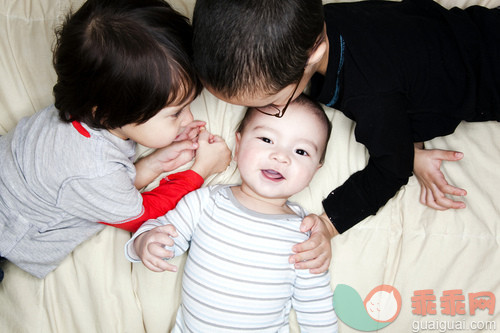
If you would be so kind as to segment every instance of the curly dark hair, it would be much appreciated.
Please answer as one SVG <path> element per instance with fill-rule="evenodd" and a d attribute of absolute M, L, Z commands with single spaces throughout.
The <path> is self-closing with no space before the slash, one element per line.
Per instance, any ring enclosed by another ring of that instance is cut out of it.
<path fill-rule="evenodd" d="M 162 0 L 89 0 L 76 12 L 68 17 L 57 33 L 57 41 L 54 52 L 53 62 L 57 77 L 57 82 L 53 89 L 55 104 L 63 121 L 81 121 L 94 128 L 114 129 L 132 123 L 144 123 L 159 112 L 164 107 L 173 103 L 179 105 L 197 96 L 201 91 L 202 87 L 193 66 L 192 29 L 187 18 L 178 13 Z"/>

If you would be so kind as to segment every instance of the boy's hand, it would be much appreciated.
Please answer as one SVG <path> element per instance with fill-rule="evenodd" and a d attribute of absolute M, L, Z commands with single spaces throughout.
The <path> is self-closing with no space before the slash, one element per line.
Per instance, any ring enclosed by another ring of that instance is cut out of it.
<path fill-rule="evenodd" d="M 174 256 L 174 252 L 165 249 L 165 246 L 173 247 L 174 241 L 169 237 L 177 237 L 178 235 L 174 226 L 172 225 L 163 226 L 157 227 L 138 236 L 134 241 L 133 246 L 137 254 L 147 268 L 155 272 L 171 271 L 176 273 L 177 267 L 169 263 L 165 260 Z"/>
<path fill-rule="evenodd" d="M 300 230 L 303 232 L 311 231 L 311 235 L 309 239 L 302 243 L 294 245 L 292 249 L 296 254 L 292 255 L 289 259 L 289 263 L 295 263 L 295 268 L 300 269 L 310 269 L 310 272 L 314 274 L 319 274 L 328 270 L 332 256 L 331 249 L 331 239 L 338 234 L 338 233 L 324 212 L 321 216 L 311 214 L 305 217 L 301 225 Z"/>
<path fill-rule="evenodd" d="M 225 170 L 231 161 L 231 152 L 223 139 L 219 136 L 214 135 L 203 129 L 198 136 L 198 143 L 199 147 L 196 152 L 195 161 L 191 169 L 196 172 L 205 179 L 211 175 Z"/>
<path fill-rule="evenodd" d="M 441 165 L 443 161 L 460 161 L 463 157 L 463 153 L 452 151 L 439 150 L 435 149 L 429 150 L 423 149 L 423 145 L 416 143 L 415 148 L 414 173 L 421 186 L 420 202 L 425 205 L 438 210 L 446 210 L 450 208 L 457 209 L 461 209 L 466 207 L 464 202 L 452 200 L 445 195 L 464 196 L 468 193 L 463 189 L 453 186 L 448 183 L 440 169 Z"/>

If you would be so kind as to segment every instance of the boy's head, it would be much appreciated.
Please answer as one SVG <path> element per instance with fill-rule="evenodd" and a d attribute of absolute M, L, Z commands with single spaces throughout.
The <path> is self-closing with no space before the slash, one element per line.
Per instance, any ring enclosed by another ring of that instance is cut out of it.
<path fill-rule="evenodd" d="M 289 106 L 282 119 L 262 113 L 255 108 L 249 108 L 237 130 L 235 156 L 244 186 L 250 187 L 257 193 L 268 196 L 279 196 L 287 198 L 297 193 L 307 186 L 316 172 L 321 166 L 324 160 L 332 125 L 321 106 L 304 95 L 300 95 Z"/>
<path fill-rule="evenodd" d="M 55 105 L 59 109 L 61 119 L 65 121 L 81 121 L 95 128 L 113 129 L 134 123 L 141 124 L 154 116 L 167 105 L 179 105 L 191 100 L 202 90 L 192 62 L 192 30 L 187 19 L 172 9 L 168 4 L 161 0 L 89 0 L 75 13 L 69 17 L 58 32 L 53 61 L 58 80 L 54 87 Z"/>
<path fill-rule="evenodd" d="M 314 72 L 308 68 L 311 62 L 316 60 L 312 53 L 318 49 L 319 42 L 323 42 L 324 18 L 322 0 L 197 0 L 193 15 L 194 38 L 193 42 L 195 65 L 202 81 L 207 89 L 223 100 L 236 104 L 251 106 L 262 106 L 270 104 L 284 105 L 301 78 L 308 75 L 297 90 L 299 95 Z M 264 95 L 272 97 L 280 95 L 266 101 Z M 319 48 L 323 53 L 325 48 Z M 253 97 L 253 102 L 247 100 Z M 258 105 L 257 101 L 264 104 Z"/>

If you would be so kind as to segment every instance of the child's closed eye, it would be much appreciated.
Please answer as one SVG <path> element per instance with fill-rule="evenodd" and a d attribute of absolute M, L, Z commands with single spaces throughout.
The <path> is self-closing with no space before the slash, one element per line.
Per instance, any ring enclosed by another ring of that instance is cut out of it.
<path fill-rule="evenodd" d="M 183 111 L 183 109 L 180 110 L 171 116 L 177 118 L 181 115 L 181 114 Z"/>

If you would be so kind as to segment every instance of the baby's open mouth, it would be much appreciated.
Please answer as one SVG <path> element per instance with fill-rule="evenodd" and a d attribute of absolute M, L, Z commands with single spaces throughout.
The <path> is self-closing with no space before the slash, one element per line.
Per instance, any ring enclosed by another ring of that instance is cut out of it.
<path fill-rule="evenodd" d="M 274 170 L 270 169 L 264 169 L 266 170 L 261 170 L 262 174 L 268 179 L 275 181 L 279 181 L 285 179 L 285 177 L 280 173 Z"/>

